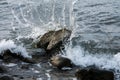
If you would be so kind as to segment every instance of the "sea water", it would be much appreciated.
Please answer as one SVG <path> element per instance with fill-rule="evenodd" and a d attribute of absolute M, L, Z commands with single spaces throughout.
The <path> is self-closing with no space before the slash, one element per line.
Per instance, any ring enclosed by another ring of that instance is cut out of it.
<path fill-rule="evenodd" d="M 1 42 L 0 44 L 1 49 L 0 50 L 15 48 L 14 52 L 15 51 L 21 51 L 25 54 L 21 54 L 24 56 L 28 56 L 24 42 L 19 40 L 24 39 L 30 40 L 28 39 L 30 38 L 34 39 L 41 35 L 50 30 L 57 30 L 62 28 L 66 28 L 72 30 L 72 33 L 70 39 L 70 43 L 66 45 L 65 46 L 65 51 L 64 56 L 68 57 L 69 58 L 77 65 L 81 66 L 86 67 L 86 66 L 95 65 L 102 69 L 113 69 L 117 75 L 116 74 L 116 79 L 119 80 L 119 74 L 120 68 L 119 70 L 120 62 L 120 51 L 115 54 L 111 54 L 110 52 L 106 54 L 101 54 L 97 53 L 95 54 L 87 52 L 86 52 L 80 44 L 80 43 L 85 42 L 90 43 L 88 42 L 93 41 L 98 44 L 94 47 L 97 48 L 105 48 L 109 49 L 114 48 L 119 50 L 120 46 L 120 14 L 120 1 L 118 0 L 67 0 L 0 0 L 0 38 Z M 15 44 L 15 43 L 19 43 L 19 45 Z M 22 47 L 18 46 L 22 44 Z M 10 45 L 11 46 L 6 46 L 6 45 Z"/>

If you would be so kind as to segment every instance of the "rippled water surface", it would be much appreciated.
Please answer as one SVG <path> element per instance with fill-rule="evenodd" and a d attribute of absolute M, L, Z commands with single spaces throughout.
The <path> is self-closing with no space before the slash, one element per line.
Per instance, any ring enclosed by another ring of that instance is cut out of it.
<path fill-rule="evenodd" d="M 76 15 L 76 19 L 77 27 L 75 31 L 76 31 L 76 35 L 78 35 L 78 34 L 83 36 L 82 39 L 87 40 L 95 40 L 96 42 L 100 42 L 101 47 L 103 44 L 103 47 L 105 43 L 113 48 L 120 48 L 120 43 L 119 43 L 120 38 L 119 34 L 120 36 L 120 14 L 119 16 L 120 12 L 120 8 L 119 10 L 120 6 L 119 1 L 111 0 L 80 0 L 75 4 L 75 8 L 74 11 Z"/>

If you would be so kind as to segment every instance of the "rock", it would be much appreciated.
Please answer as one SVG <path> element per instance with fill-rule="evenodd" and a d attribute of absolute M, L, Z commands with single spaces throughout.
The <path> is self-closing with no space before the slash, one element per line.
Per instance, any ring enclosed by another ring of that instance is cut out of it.
<path fill-rule="evenodd" d="M 73 65 L 70 59 L 60 56 L 56 55 L 58 56 L 55 56 L 51 57 L 50 62 L 51 64 L 59 69 L 62 69 L 64 67 L 72 67 Z"/>
<path fill-rule="evenodd" d="M 38 43 L 36 45 L 37 48 L 47 48 L 48 45 L 51 40 L 53 35 L 55 32 L 56 31 L 50 31 L 46 33 L 40 38 L 39 37 Z"/>
<path fill-rule="evenodd" d="M 1 58 L 2 59 L 6 62 L 11 62 L 15 61 L 15 58 L 12 56 L 15 56 L 15 54 L 13 54 L 9 49 L 7 50 L 2 51 L 1 55 L 2 53 Z"/>
<path fill-rule="evenodd" d="M 6 50 L 1 53 L 2 55 L 1 54 L 1 59 L 5 60 L 4 61 L 9 63 L 10 62 L 15 62 L 21 60 L 28 63 L 35 63 L 35 61 L 31 58 L 27 58 L 17 54 L 18 53 L 13 53 L 9 50 Z"/>
<path fill-rule="evenodd" d="M 6 73 L 7 72 L 7 68 L 5 66 L 1 65 L 0 66 L 0 73 Z"/>
<path fill-rule="evenodd" d="M 0 80 L 13 80 L 15 79 L 9 76 L 2 76 L 1 78 L 0 76 Z"/>
<path fill-rule="evenodd" d="M 80 69 L 82 70 L 78 69 L 75 74 L 75 75 L 78 79 L 79 80 L 114 80 L 114 73 L 110 71 L 104 70 L 92 69 L 92 68 L 88 70 L 86 69 Z"/>
<path fill-rule="evenodd" d="M 40 38 L 36 44 L 36 47 L 39 48 L 44 48 L 45 49 L 47 53 L 52 53 L 52 54 L 57 51 L 60 51 L 60 47 L 62 47 L 63 43 L 67 42 L 67 41 L 71 34 L 71 31 L 66 29 L 61 29 L 57 31 L 50 31 L 46 33 Z"/>
<path fill-rule="evenodd" d="M 51 42 L 50 40 L 48 47 L 47 45 L 47 50 L 51 50 L 53 48 L 58 44 L 62 42 L 62 43 L 66 41 L 70 36 L 71 35 L 71 31 L 66 29 L 63 29 L 56 31 L 52 37 Z"/>
<path fill-rule="evenodd" d="M 31 58 L 23 58 L 22 61 L 29 63 L 33 63 L 33 64 L 37 62 L 33 59 Z"/>

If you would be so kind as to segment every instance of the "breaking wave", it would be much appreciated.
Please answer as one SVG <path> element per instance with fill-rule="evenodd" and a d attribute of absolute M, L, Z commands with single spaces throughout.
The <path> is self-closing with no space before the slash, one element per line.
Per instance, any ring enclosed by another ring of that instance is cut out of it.
<path fill-rule="evenodd" d="M 18 55 L 22 55 L 20 56 L 31 58 L 31 57 L 26 50 L 26 48 L 21 45 L 17 46 L 14 42 L 15 41 L 9 40 L 4 40 L 0 41 L 0 51 L 1 55 L 3 55 L 2 52 L 6 50 L 10 50 L 13 54 L 14 53 Z"/>

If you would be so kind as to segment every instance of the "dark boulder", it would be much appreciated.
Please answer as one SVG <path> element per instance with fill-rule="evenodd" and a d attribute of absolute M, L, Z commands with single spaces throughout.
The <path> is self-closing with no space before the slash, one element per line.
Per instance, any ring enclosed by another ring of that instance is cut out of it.
<path fill-rule="evenodd" d="M 8 62 L 14 62 L 23 61 L 29 63 L 35 63 L 35 62 L 32 58 L 28 58 L 21 55 L 17 53 L 15 53 L 11 52 L 9 49 L 7 50 L 2 51 L 1 55 L 2 54 L 1 56 L 0 54 L 0 58 L 4 60 L 3 61 L 10 63 Z"/>
<path fill-rule="evenodd" d="M 15 59 L 17 55 L 16 55 L 13 53 L 8 49 L 3 51 L 2 51 L 0 56 L 2 56 L 0 58 L 4 60 L 2 61 L 9 62 L 16 62 L 16 59 Z"/>
<path fill-rule="evenodd" d="M 72 67 L 73 65 L 73 64 L 70 59 L 69 59 L 65 57 L 59 56 L 58 55 L 56 56 L 51 57 L 50 62 L 51 64 L 59 69 L 62 69 L 64 67 Z"/>
<path fill-rule="evenodd" d="M 78 69 L 75 74 L 75 75 L 78 79 L 79 80 L 114 80 L 114 73 L 110 71 L 104 70 L 94 69 L 90 68 L 92 69 L 80 69 L 82 70 Z"/>

